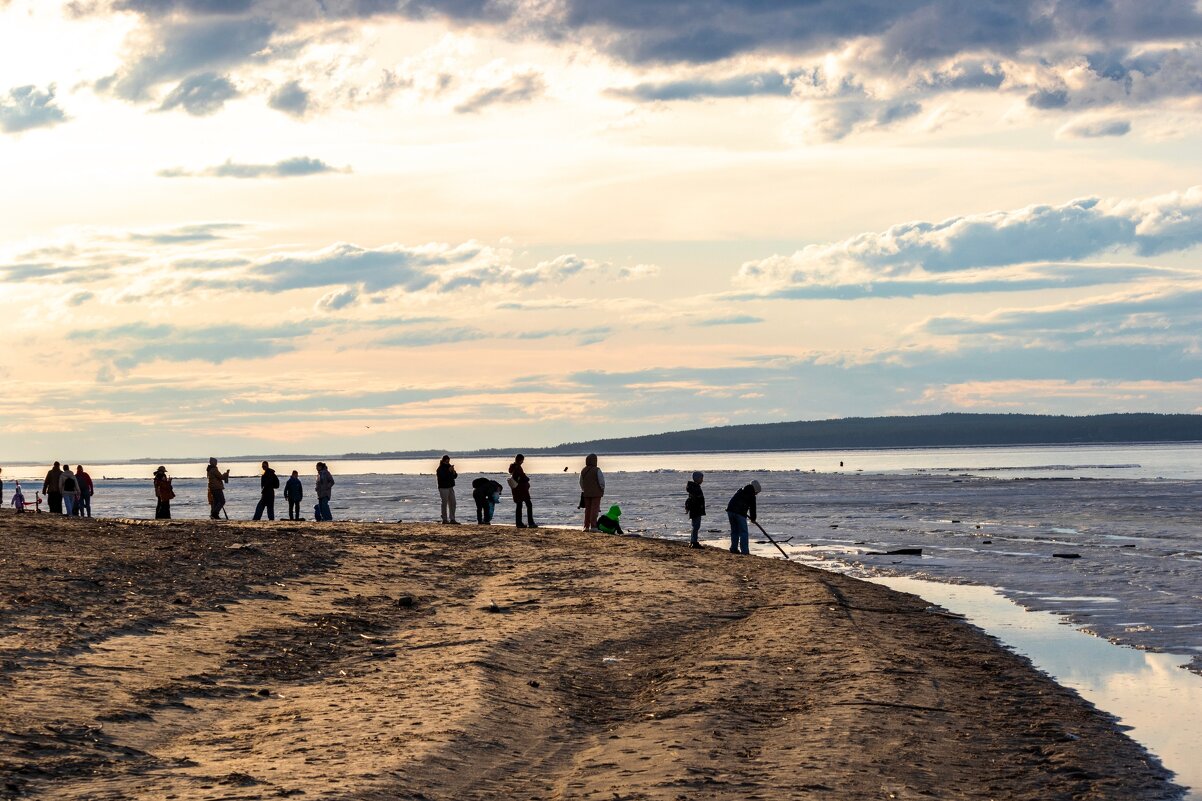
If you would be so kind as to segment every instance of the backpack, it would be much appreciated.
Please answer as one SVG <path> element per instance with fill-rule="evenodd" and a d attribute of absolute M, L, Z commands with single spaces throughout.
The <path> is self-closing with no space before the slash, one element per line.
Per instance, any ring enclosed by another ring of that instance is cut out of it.
<path fill-rule="evenodd" d="M 63 491 L 72 493 L 76 491 L 77 487 L 76 481 L 72 475 L 68 474 L 63 483 Z"/>
<path fill-rule="evenodd" d="M 172 485 L 171 479 L 164 479 L 160 486 L 159 496 L 163 500 L 169 500 L 174 499 L 175 495 Z"/>

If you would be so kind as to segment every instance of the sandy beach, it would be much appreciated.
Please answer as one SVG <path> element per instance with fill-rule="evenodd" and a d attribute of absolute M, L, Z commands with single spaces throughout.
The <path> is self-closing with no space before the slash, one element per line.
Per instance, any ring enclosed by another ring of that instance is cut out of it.
<path fill-rule="evenodd" d="M 1164 770 L 1106 717 L 965 623 L 909 595 L 803 566 L 666 542 L 563 531 L 428 525 L 91 521 L 4 513 L 0 526 L 0 798 L 78 799 L 263 799 L 284 797 L 376 799 L 561 798 L 630 799 L 760 798 L 1157 799 L 1175 797 Z"/>

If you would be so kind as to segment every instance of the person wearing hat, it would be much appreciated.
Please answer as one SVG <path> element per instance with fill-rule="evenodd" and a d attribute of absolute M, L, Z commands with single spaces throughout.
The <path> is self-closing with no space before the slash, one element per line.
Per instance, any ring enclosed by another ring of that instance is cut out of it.
<path fill-rule="evenodd" d="M 756 497 L 762 489 L 758 480 L 753 480 L 733 495 L 726 509 L 731 529 L 731 539 L 730 552 L 749 556 L 749 543 L 748 520 L 756 521 Z"/>
<path fill-rule="evenodd" d="M 157 502 L 156 504 L 155 519 L 171 519 L 170 502 L 175 496 L 172 486 L 172 480 L 168 477 L 166 467 L 160 465 L 154 473 L 154 489 Z"/>
<path fill-rule="evenodd" d="M 580 473 L 579 482 L 581 493 L 581 507 L 584 511 L 583 531 L 597 530 L 601 503 L 605 490 L 605 477 L 598 465 L 598 458 L 596 454 L 590 454 L 586 457 L 585 466 Z"/>
<path fill-rule="evenodd" d="M 220 519 L 221 513 L 225 506 L 224 486 L 229 480 L 229 470 L 221 472 L 218 467 L 218 462 L 215 457 L 211 457 L 206 472 L 208 487 L 208 496 L 211 509 L 210 517 L 214 520 Z"/>
<path fill-rule="evenodd" d="M 701 518 L 706 515 L 704 493 L 701 486 L 704 476 L 703 472 L 697 471 L 692 473 L 692 480 L 686 483 L 686 491 L 688 496 L 684 506 L 692 525 L 690 547 L 695 548 L 702 547 L 699 541 L 699 532 L 701 524 Z"/>

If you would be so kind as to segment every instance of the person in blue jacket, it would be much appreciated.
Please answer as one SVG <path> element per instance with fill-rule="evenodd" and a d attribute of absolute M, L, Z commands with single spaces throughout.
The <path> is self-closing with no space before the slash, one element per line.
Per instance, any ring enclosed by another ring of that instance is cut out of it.
<path fill-rule="evenodd" d="M 762 489 L 758 480 L 753 480 L 733 495 L 726 509 L 731 529 L 731 539 L 730 552 L 738 554 L 749 555 L 749 543 L 748 520 L 756 521 L 756 497 Z"/>

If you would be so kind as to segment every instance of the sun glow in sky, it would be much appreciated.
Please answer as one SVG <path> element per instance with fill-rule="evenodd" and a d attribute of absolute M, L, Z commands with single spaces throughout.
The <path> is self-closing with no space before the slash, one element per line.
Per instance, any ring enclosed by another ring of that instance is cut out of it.
<path fill-rule="evenodd" d="M 626 0 L 0 0 L 0 317 L 3 334 L 0 458 L 92 460 L 140 456 L 369 451 L 531 445 L 732 423 L 947 411 L 1202 411 L 1202 10 L 1194 0 L 898 1 L 787 3 Z"/>

